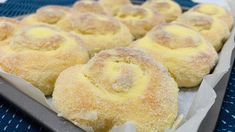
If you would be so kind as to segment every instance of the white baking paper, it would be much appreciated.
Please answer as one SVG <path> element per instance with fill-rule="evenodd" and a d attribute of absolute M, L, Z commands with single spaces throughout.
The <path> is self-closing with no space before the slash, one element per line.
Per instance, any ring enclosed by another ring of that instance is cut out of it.
<path fill-rule="evenodd" d="M 2 4 L 8 1 L 6 0 L 0 0 L 1 5 Z"/>
<path fill-rule="evenodd" d="M 220 58 L 218 63 L 213 73 L 209 75 L 205 76 L 199 88 L 195 88 L 190 90 L 180 90 L 179 95 L 179 107 L 178 118 L 173 126 L 174 129 L 167 129 L 166 132 L 196 132 L 198 129 L 202 121 L 213 104 L 214 104 L 216 96 L 214 89 L 215 86 L 219 81 L 228 71 L 230 67 L 231 56 L 234 48 L 234 35 L 235 30 L 233 29 L 231 36 L 227 41 L 224 46 L 220 54 Z M 11 83 L 17 88 L 26 94 L 39 102 L 45 106 L 56 112 L 51 103 L 51 97 L 46 98 L 40 90 L 34 88 L 31 84 L 20 78 L 14 75 L 9 74 L 4 72 L 5 71 L 0 70 L 0 76 L 2 77 Z M 135 128 L 134 123 L 128 122 L 120 126 L 114 126 L 110 132 L 135 132 Z M 234 5 L 235 1 L 229 0 L 229 5 Z M 231 7 L 231 11 L 235 12 L 235 8 L 234 11 Z"/>
<path fill-rule="evenodd" d="M 230 10 L 230 8 L 228 2 L 225 0 L 192 0 L 193 2 L 200 3 L 210 3 L 217 4 L 224 7 L 229 10 Z"/>

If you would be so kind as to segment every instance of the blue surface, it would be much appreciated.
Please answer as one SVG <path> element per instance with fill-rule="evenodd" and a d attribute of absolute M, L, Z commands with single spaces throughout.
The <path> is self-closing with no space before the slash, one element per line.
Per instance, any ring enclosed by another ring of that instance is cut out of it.
<path fill-rule="evenodd" d="M 22 112 L 19 109 L 12 105 L 8 102 L 7 101 L 0 97 L 0 132 L 46 132 L 50 131 L 40 125 L 34 120 L 30 118 Z"/>
<path fill-rule="evenodd" d="M 4 131 L 9 132 L 44 132 L 48 131 L 47 129 L 43 127 L 28 116 L 26 115 L 18 109 L 2 98 L 0 96 L 0 132 Z M 54 4 L 59 5 L 71 5 L 76 0 L 9 0 L 4 4 L 0 4 L 0 16 L 6 16 L 10 17 L 27 14 L 34 12 L 40 7 L 46 5 L 50 5 Z M 227 89 L 223 104 L 216 129 L 215 131 L 220 132 L 235 132 L 235 65 L 234 65 Z M 187 0 L 175 0 L 178 2 L 183 6 L 185 7 L 189 6 L 189 7 L 194 5 L 194 3 L 192 3 Z M 143 0 L 135 0 L 137 4 Z"/>
<path fill-rule="evenodd" d="M 228 85 L 224 99 L 219 118 L 217 125 L 216 131 L 219 132 L 235 132 L 235 65 L 234 63 L 233 68 L 230 77 L 229 83 Z"/>
<path fill-rule="evenodd" d="M 0 4 L 0 16 L 4 16 L 11 17 L 22 15 L 28 14 L 34 12 L 39 8 L 46 5 L 69 5 L 73 4 L 76 0 L 8 0 L 6 3 L 2 4 Z"/>

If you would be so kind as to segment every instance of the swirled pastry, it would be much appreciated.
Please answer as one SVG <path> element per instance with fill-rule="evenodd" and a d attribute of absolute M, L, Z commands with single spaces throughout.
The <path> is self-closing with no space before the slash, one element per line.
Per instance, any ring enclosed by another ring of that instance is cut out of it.
<path fill-rule="evenodd" d="M 130 46 L 144 50 L 150 54 L 165 65 L 180 87 L 193 87 L 199 85 L 205 75 L 207 75 L 210 71 L 215 65 L 217 61 L 218 57 L 217 53 L 210 43 L 203 38 L 199 33 L 185 26 L 177 24 L 165 24 L 153 29 L 143 38 L 137 41 Z"/>
<path fill-rule="evenodd" d="M 125 5 L 132 5 L 131 1 L 129 0 L 99 0 L 99 2 L 103 7 L 108 14 L 110 15 L 114 15 L 119 9 L 121 7 Z"/>
<path fill-rule="evenodd" d="M 231 13 L 231 12 L 228 11 L 222 7 L 218 5 L 212 4 L 208 4 L 208 3 L 206 4 L 201 4 L 197 6 L 196 6 L 189 10 L 190 11 L 194 12 L 198 12 L 206 14 L 217 18 L 220 19 L 225 22 L 229 29 L 231 29 L 233 25 L 234 19 L 233 21 L 233 17 Z"/>
<path fill-rule="evenodd" d="M 7 72 L 21 77 L 31 83 L 36 87 L 40 89 L 45 95 L 50 95 L 54 88 L 54 84 L 60 72 L 67 68 L 76 64 L 86 63 L 88 59 L 88 54 L 86 50 L 82 46 L 83 42 L 76 36 L 62 31 L 47 25 L 33 25 L 31 26 L 27 26 L 21 29 L 17 30 L 15 34 L 12 37 L 9 43 L 4 45 L 0 47 L 0 53 L 4 55 L 1 58 L 0 65 L 3 70 Z"/>
<path fill-rule="evenodd" d="M 217 51 L 219 51 L 222 47 L 224 43 L 224 39 L 225 40 L 229 37 L 230 33 L 229 29 L 223 21 L 215 17 L 212 17 L 208 15 L 196 12 L 187 12 L 185 13 L 179 17 L 178 18 L 175 22 L 178 23 L 188 26 L 199 32 L 200 32 L 201 35 L 212 44 Z"/>
<path fill-rule="evenodd" d="M 10 38 L 11 38 L 11 37 L 14 33 L 16 30 L 17 29 L 23 26 L 23 24 L 21 24 L 18 20 L 10 18 L 4 17 L 0 17 L 0 43 L 4 42 Z"/>
<path fill-rule="evenodd" d="M 96 13 L 101 14 L 106 14 L 106 13 L 104 9 L 101 5 L 101 4 L 96 1 L 92 0 L 82 0 L 77 2 L 73 5 L 73 9 L 76 11 L 81 13 L 88 12 Z"/>
<path fill-rule="evenodd" d="M 92 58 L 87 64 L 74 66 L 62 72 L 56 82 L 53 97 L 53 103 L 59 112 L 59 114 L 65 117 L 80 126 L 92 127 L 94 131 L 102 131 L 102 132 L 110 130 L 115 125 L 121 125 L 128 121 L 132 122 L 136 127 L 137 131 L 144 132 L 162 131 L 166 128 L 170 128 L 176 117 L 177 113 L 177 107 L 178 88 L 173 78 L 171 78 L 166 69 L 159 63 L 141 51 L 128 48 L 118 48 L 114 49 L 102 51 Z"/>
<path fill-rule="evenodd" d="M 37 10 L 38 11 L 34 14 L 27 16 L 23 19 L 22 20 L 23 23 L 30 24 L 36 24 L 43 23 L 50 24 L 54 25 L 55 24 L 64 17 L 70 12 L 70 9 L 68 7 L 60 6 L 55 6 L 51 5 L 49 6 L 45 6 Z"/>
<path fill-rule="evenodd" d="M 164 15 L 164 16 L 166 20 L 166 22 L 171 22 L 175 20 L 182 14 L 182 10 L 180 6 L 175 2 L 171 0 L 147 0 L 142 6 L 150 9 L 155 10 L 159 12 Z"/>
<path fill-rule="evenodd" d="M 133 38 L 128 28 L 123 24 L 117 20 L 115 18 L 103 15 L 91 13 L 81 13 L 83 14 L 72 15 L 74 14 L 69 15 L 58 23 L 57 26 L 67 31 L 70 31 L 75 33 L 81 37 L 84 41 L 89 52 L 91 56 L 100 51 L 106 49 L 117 47 L 127 46 L 132 42 Z"/>
<path fill-rule="evenodd" d="M 115 15 L 116 18 L 122 22 L 129 28 L 131 32 L 134 36 L 137 39 L 142 37 L 150 30 L 155 26 L 159 25 L 165 22 L 165 18 L 159 13 L 146 8 L 145 8 L 138 6 L 122 6 Z"/>

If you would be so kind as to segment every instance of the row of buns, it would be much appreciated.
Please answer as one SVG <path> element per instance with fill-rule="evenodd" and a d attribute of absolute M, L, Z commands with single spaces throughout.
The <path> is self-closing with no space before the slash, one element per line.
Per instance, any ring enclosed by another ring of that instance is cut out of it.
<path fill-rule="evenodd" d="M 128 0 L 102 0 L 98 1 L 84 0 L 75 3 L 72 7 L 54 6 L 46 6 L 39 9 L 33 14 L 27 16 L 20 20 L 3 17 L 0 18 L 0 66 L 4 71 L 18 76 L 24 79 L 40 90 L 47 96 L 53 94 L 53 102 L 55 106 L 60 114 L 74 123 L 88 131 L 109 131 L 113 126 L 122 124 L 128 121 L 132 122 L 136 127 L 136 131 L 162 131 L 166 128 L 171 128 L 176 118 L 178 110 L 178 87 L 183 88 L 191 88 L 199 85 L 205 75 L 209 74 L 218 61 L 218 53 L 221 49 L 225 41 L 229 36 L 233 23 L 233 18 L 230 12 L 220 6 L 211 4 L 201 4 L 183 13 L 181 8 L 176 2 L 169 0 L 151 0 L 147 1 L 141 5 L 134 5 Z"/>

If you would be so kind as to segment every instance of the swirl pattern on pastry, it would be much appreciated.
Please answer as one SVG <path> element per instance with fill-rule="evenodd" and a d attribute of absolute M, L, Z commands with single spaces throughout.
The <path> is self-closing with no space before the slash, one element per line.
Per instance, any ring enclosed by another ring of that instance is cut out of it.
<path fill-rule="evenodd" d="M 137 39 L 144 36 L 145 34 L 155 26 L 159 25 L 165 22 L 165 19 L 160 13 L 153 11 L 149 9 L 138 6 L 124 6 L 120 8 L 120 9 L 115 15 L 116 18 L 122 22 L 129 28 L 131 32 L 135 37 Z"/>
<path fill-rule="evenodd" d="M 39 9 L 38 9 L 36 13 L 28 16 L 23 19 L 22 20 L 23 23 L 30 24 L 38 24 L 40 23 L 53 24 L 51 25 L 55 24 L 64 17 L 70 12 L 70 9 L 67 7 L 61 6 L 57 6 L 49 5 L 51 6 L 46 6 Z"/>
<path fill-rule="evenodd" d="M 142 6 L 150 9 L 155 10 L 164 15 L 164 16 L 166 20 L 166 22 L 171 22 L 175 20 L 182 14 L 182 10 L 180 6 L 175 2 L 171 0 L 147 0 Z"/>
<path fill-rule="evenodd" d="M 9 37 L 11 37 L 15 31 L 17 29 L 22 26 L 23 26 L 18 20 L 10 18 L 4 17 L 0 17 L 0 42 L 4 42 L 4 41 L 9 39 Z"/>
<path fill-rule="evenodd" d="M 112 15 L 113 15 L 123 6 L 128 5 L 132 5 L 131 1 L 129 0 L 99 0 L 99 2 L 105 10 L 107 14 Z"/>
<path fill-rule="evenodd" d="M 73 9 L 78 12 L 83 13 L 88 12 L 100 14 L 106 14 L 105 10 L 104 9 L 97 1 L 89 0 L 84 0 L 76 2 L 73 6 Z"/>
<path fill-rule="evenodd" d="M 21 77 L 29 82 L 42 91 L 46 95 L 50 95 L 54 88 L 54 83 L 60 72 L 69 67 L 77 64 L 86 63 L 88 59 L 88 54 L 85 48 L 83 48 L 83 42 L 77 36 L 64 32 L 63 31 L 47 25 L 34 25 L 28 26 L 18 30 L 12 37 L 9 43 L 5 45 L 0 47 L 0 53 L 4 54 L 1 58 L 0 64 L 3 70 L 7 72 Z"/>
<path fill-rule="evenodd" d="M 229 37 L 230 33 L 228 28 L 224 22 L 217 18 L 204 14 L 196 12 L 186 12 L 178 18 L 175 22 L 175 23 L 179 23 L 188 26 L 197 31 L 200 32 L 201 35 L 212 44 L 214 48 L 218 51 L 222 48 L 224 41 L 225 40 Z"/>
<path fill-rule="evenodd" d="M 225 22 L 229 29 L 231 29 L 233 25 L 233 21 L 234 22 L 232 14 L 224 8 L 218 5 L 212 4 L 206 3 L 208 4 L 201 4 L 196 6 L 189 10 L 191 12 L 198 12 L 209 15 L 210 16 L 216 17 L 216 18 L 220 19 Z"/>
<path fill-rule="evenodd" d="M 61 115 L 72 121 L 78 125 L 92 127 L 94 131 L 108 131 L 115 125 L 120 125 L 128 121 L 130 121 L 136 125 L 137 131 L 162 131 L 166 128 L 170 128 L 176 117 L 178 107 L 177 103 L 178 91 L 177 85 L 172 77 L 171 78 L 167 71 L 162 65 L 146 54 L 138 50 L 127 48 L 117 48 L 114 49 L 102 51 L 93 57 L 87 64 L 74 66 L 62 72 L 56 82 L 55 89 L 53 96 L 53 103 Z"/>
<path fill-rule="evenodd" d="M 218 57 L 217 53 L 210 43 L 208 43 L 197 31 L 193 30 L 188 27 L 178 24 L 173 23 L 169 24 L 162 25 L 152 30 L 143 38 L 135 42 L 130 46 L 132 47 L 143 50 L 150 54 L 155 58 L 165 65 L 180 87 L 193 87 L 199 85 L 204 76 L 208 74 L 215 65 L 217 61 Z"/>
<path fill-rule="evenodd" d="M 81 37 L 85 42 L 87 47 L 90 54 L 91 55 L 93 55 L 98 52 L 102 50 L 117 47 L 126 46 L 130 43 L 131 43 L 133 38 L 128 28 L 123 24 L 114 18 L 107 16 L 98 14 L 88 13 L 81 13 L 83 14 L 73 15 L 69 15 L 58 23 L 57 26 L 67 31 L 71 31 L 75 33 Z"/>

